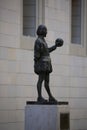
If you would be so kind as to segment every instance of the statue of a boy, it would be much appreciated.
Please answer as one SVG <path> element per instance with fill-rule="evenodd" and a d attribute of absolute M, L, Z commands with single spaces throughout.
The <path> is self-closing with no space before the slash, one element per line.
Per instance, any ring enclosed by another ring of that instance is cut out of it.
<path fill-rule="evenodd" d="M 49 97 L 49 102 L 57 102 L 57 100 L 52 96 L 49 85 L 49 75 L 52 71 L 52 66 L 50 56 L 50 52 L 54 51 L 57 47 L 61 47 L 63 44 L 63 40 L 61 39 L 56 39 L 55 44 L 55 45 L 49 48 L 48 47 L 48 46 L 44 38 L 45 36 L 46 38 L 47 33 L 47 29 L 45 25 L 40 25 L 39 27 L 38 25 L 37 33 L 38 37 L 35 42 L 34 49 L 34 70 L 35 72 L 38 76 L 37 88 L 38 96 L 37 101 L 43 103 L 47 101 L 47 100 L 42 97 L 42 83 L 44 80 L 44 85 Z"/>

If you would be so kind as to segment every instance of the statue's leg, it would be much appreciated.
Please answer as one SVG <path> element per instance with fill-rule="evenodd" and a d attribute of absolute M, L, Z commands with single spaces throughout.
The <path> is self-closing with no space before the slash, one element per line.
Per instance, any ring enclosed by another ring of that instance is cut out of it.
<path fill-rule="evenodd" d="M 49 85 L 49 74 L 46 74 L 45 77 L 45 88 L 49 96 L 49 102 L 53 102 L 57 103 L 58 101 L 52 96 Z"/>
<path fill-rule="evenodd" d="M 38 97 L 42 97 L 42 92 L 41 94 L 42 87 L 42 83 L 44 79 L 44 78 L 43 74 L 39 74 L 38 78 L 37 87 Z"/>
<path fill-rule="evenodd" d="M 50 98 L 51 96 L 52 98 L 52 96 L 49 85 L 49 76 L 50 78 L 49 74 L 45 74 L 45 80 L 44 85 L 47 92 Z"/>
<path fill-rule="evenodd" d="M 41 102 L 42 103 L 47 102 L 47 100 L 42 97 L 42 83 L 44 80 L 44 74 L 42 73 L 43 74 L 39 74 L 37 85 L 37 89 L 38 95 L 37 101 Z"/>

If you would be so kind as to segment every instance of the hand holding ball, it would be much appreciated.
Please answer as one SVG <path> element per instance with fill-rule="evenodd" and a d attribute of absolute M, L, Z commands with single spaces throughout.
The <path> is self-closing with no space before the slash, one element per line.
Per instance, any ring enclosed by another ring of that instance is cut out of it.
<path fill-rule="evenodd" d="M 64 41 L 60 38 L 57 38 L 55 41 L 55 45 L 56 47 L 60 47 L 63 46 Z"/>

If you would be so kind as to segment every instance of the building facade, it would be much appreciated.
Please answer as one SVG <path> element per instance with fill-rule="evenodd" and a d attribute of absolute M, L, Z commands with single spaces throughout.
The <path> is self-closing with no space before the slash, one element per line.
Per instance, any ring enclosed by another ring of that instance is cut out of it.
<path fill-rule="evenodd" d="M 49 46 L 54 44 L 56 38 L 63 38 L 64 42 L 64 46 L 60 48 L 57 48 L 55 52 L 51 53 L 51 57 L 53 66 L 53 72 L 50 76 L 50 87 L 53 94 L 57 100 L 62 101 L 69 101 L 70 117 L 70 130 L 87 130 L 87 1 L 85 0 L 26 0 L 0 0 L 0 130 L 24 130 L 24 122 L 25 118 L 24 112 L 26 101 L 32 100 L 36 100 L 37 96 L 36 85 L 38 76 L 34 74 L 33 65 L 33 58 L 34 54 L 33 53 L 34 42 L 36 38 L 36 34 L 35 31 L 39 24 L 45 24 L 48 29 L 48 33 L 46 39 Z M 43 87 L 43 94 L 47 99 L 47 95 Z"/>

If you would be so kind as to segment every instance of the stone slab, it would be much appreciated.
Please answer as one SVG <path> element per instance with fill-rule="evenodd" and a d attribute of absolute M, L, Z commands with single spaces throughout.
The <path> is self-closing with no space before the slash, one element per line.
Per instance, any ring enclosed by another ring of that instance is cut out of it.
<path fill-rule="evenodd" d="M 57 105 L 51 105 L 45 104 L 47 105 L 43 104 L 45 105 L 40 104 L 36 104 L 32 105 L 32 104 L 30 105 L 26 105 L 25 110 L 25 130 L 58 130 L 58 109 Z"/>

